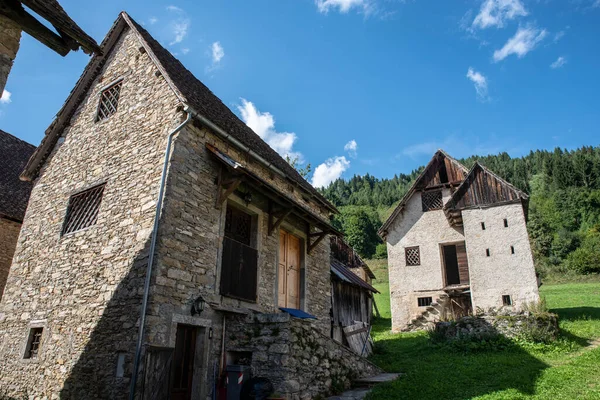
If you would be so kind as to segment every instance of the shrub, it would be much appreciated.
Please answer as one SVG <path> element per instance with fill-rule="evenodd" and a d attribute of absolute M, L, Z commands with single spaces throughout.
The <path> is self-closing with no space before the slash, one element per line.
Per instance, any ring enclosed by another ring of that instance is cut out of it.
<path fill-rule="evenodd" d="M 387 246 L 385 243 L 381 243 L 376 246 L 376 248 L 374 258 L 377 259 L 387 259 Z"/>

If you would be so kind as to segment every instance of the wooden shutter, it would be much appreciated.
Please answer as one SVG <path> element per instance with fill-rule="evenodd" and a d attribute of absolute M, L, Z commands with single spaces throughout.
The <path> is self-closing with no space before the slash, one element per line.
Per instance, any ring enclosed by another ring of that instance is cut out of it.
<path fill-rule="evenodd" d="M 301 296 L 300 289 L 301 247 L 301 239 L 284 231 L 280 231 L 278 283 L 278 306 L 283 307 L 299 309 Z"/>
<path fill-rule="evenodd" d="M 457 258 L 459 270 L 460 284 L 469 284 L 469 271 L 467 255 L 466 250 L 466 246 L 464 242 L 456 244 L 456 248 Z"/>

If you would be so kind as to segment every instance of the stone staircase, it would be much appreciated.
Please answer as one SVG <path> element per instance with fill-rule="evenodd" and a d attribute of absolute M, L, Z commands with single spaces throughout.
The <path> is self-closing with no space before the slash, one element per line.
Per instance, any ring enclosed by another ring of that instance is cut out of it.
<path fill-rule="evenodd" d="M 446 318 L 447 306 L 450 300 L 449 296 L 446 294 L 442 294 L 434 300 L 431 305 L 426 307 L 424 311 L 419 315 L 411 320 L 408 326 L 402 331 L 411 332 L 432 328 L 435 323 Z"/>

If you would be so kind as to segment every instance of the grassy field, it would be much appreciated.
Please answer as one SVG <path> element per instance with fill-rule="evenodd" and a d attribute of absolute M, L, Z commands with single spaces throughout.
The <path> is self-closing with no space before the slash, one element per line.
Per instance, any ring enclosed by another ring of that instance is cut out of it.
<path fill-rule="evenodd" d="M 368 400 L 389 399 L 567 399 L 600 399 L 600 304 L 600 282 L 576 283 L 541 286 L 541 292 L 552 312 L 559 314 L 562 335 L 557 343 L 550 345 L 525 344 L 510 346 L 506 349 L 464 353 L 452 349 L 436 347 L 429 342 L 426 333 L 390 334 L 391 326 L 386 262 L 376 260 L 368 263 L 378 277 L 374 286 L 382 293 L 375 298 L 382 316 L 374 324 L 373 333 L 377 351 L 372 357 L 372 361 L 387 371 L 405 373 L 403 377 L 394 382 L 377 386 L 368 396 Z"/>

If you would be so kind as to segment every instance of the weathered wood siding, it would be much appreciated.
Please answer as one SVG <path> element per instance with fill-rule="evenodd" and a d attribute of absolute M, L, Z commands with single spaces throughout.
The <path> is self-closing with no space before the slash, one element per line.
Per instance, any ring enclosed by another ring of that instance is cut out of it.
<path fill-rule="evenodd" d="M 501 180 L 496 176 L 480 167 L 476 167 L 473 174 L 468 177 L 466 184 L 460 187 L 454 201 L 453 208 L 466 208 L 474 206 L 487 205 L 518 200 L 521 196 L 517 189 Z"/>
<path fill-rule="evenodd" d="M 357 321 L 361 321 L 370 324 L 372 313 L 372 300 L 367 291 L 340 281 L 332 280 L 332 315 L 333 337 L 337 340 L 341 341 L 342 329 L 344 327 L 352 325 Z"/>

